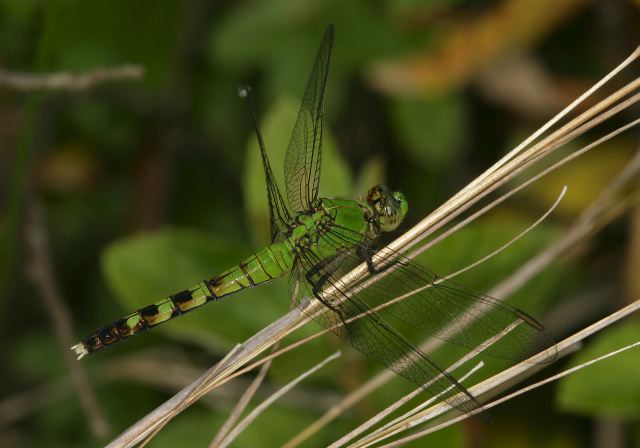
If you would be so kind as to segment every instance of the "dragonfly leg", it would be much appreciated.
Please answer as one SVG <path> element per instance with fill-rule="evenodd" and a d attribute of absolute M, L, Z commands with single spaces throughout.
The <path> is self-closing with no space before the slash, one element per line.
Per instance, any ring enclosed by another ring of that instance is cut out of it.
<path fill-rule="evenodd" d="M 339 314 L 342 312 L 339 304 L 332 303 L 332 301 L 323 296 L 322 292 L 327 282 L 336 270 L 329 267 L 332 263 L 334 264 L 339 257 L 337 254 L 336 256 L 323 259 L 309 269 L 309 271 L 305 273 L 305 279 L 312 287 L 312 294 L 324 305 L 332 311 Z"/>
<path fill-rule="evenodd" d="M 304 274 L 306 280 L 312 287 L 312 294 L 318 300 L 332 313 L 342 322 L 342 328 L 346 329 L 347 335 L 342 336 L 352 336 L 352 329 L 347 321 L 348 317 L 342 303 L 334 297 L 327 297 L 322 294 L 327 284 L 338 268 L 345 254 L 340 252 L 332 257 L 328 257 L 319 261 L 314 265 Z"/>
<path fill-rule="evenodd" d="M 347 334 L 341 336 L 351 338 L 353 335 L 351 326 L 348 324 L 346 312 L 343 305 L 339 301 L 335 300 L 333 301 L 323 297 L 322 292 L 331 274 L 325 274 L 315 283 L 314 283 L 312 288 L 313 294 L 329 311 L 339 318 L 342 324 L 342 328 L 346 331 Z"/>
<path fill-rule="evenodd" d="M 304 275 L 308 283 L 313 286 L 313 294 L 317 297 L 318 293 L 317 289 L 318 287 L 320 292 L 323 285 L 336 270 L 326 268 L 338 259 L 338 255 L 326 258 L 321 260 L 310 268 Z"/>
<path fill-rule="evenodd" d="M 374 263 L 371 251 L 361 246 L 357 246 L 356 251 L 357 255 L 364 259 L 366 262 L 368 270 L 371 274 L 378 274 L 382 272 L 388 268 L 390 264 L 380 267 L 376 267 Z"/>

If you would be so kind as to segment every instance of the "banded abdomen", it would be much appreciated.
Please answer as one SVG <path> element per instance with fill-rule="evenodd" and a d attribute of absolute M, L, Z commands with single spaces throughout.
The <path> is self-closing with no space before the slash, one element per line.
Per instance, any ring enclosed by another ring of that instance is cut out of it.
<path fill-rule="evenodd" d="M 269 281 L 282 276 L 291 268 L 293 261 L 291 247 L 287 241 L 273 244 L 273 245 L 249 257 L 242 262 L 217 276 L 203 281 L 191 288 L 165 298 L 160 301 L 143 308 L 102 328 L 72 347 L 79 359 L 88 354 L 114 344 L 134 335 L 199 307 L 209 302 L 218 300 L 226 296 Z"/>

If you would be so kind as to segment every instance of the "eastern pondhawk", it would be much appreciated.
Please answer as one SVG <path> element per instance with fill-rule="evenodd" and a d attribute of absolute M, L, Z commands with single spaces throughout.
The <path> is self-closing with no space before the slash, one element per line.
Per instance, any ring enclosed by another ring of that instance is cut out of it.
<path fill-rule="evenodd" d="M 292 298 L 297 301 L 313 297 L 326 308 L 324 313 L 313 312 L 315 319 L 349 342 L 359 351 L 433 394 L 443 394 L 443 398 L 459 409 L 468 410 L 477 406 L 476 400 L 458 381 L 396 331 L 391 322 L 409 325 L 425 333 L 464 347 L 508 360 L 519 361 L 550 346 L 552 341 L 540 325 L 531 317 L 490 297 L 474 293 L 442 279 L 403 256 L 388 249 L 377 253 L 376 243 L 382 233 L 396 230 L 408 211 L 408 204 L 403 194 L 379 184 L 368 192 L 366 201 L 318 198 L 322 147 L 324 102 L 335 31 L 331 25 L 325 33 L 309 79 L 285 158 L 286 202 L 274 178 L 251 103 L 267 185 L 272 244 L 224 272 L 135 312 L 99 330 L 72 347 L 80 358 L 201 306 L 242 290 L 282 277 L 288 272 Z M 361 276 L 348 282 L 342 276 L 363 263 L 367 267 Z M 482 346 L 484 341 L 510 327 L 510 331 L 490 346 Z M 550 353 L 547 362 L 556 356 Z"/>

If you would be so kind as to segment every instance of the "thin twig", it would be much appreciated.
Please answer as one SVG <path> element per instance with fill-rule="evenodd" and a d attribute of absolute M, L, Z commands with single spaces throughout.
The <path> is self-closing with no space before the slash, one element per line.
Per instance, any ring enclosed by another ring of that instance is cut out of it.
<path fill-rule="evenodd" d="M 341 352 L 337 351 L 307 371 L 303 373 L 277 391 L 259 405 L 241 421 L 238 424 L 225 438 L 220 445 L 221 448 L 225 448 L 238 437 L 241 432 L 272 404 L 282 396 L 294 388 L 302 381 L 322 368 L 327 364 L 341 356 Z"/>
<path fill-rule="evenodd" d="M 210 448 L 218 448 L 225 437 L 234 426 L 264 380 L 273 360 L 273 357 L 262 365 L 257 375 L 243 394 L 236 404 L 226 420 L 210 444 Z M 272 353 L 276 351 L 279 346 L 279 342 L 273 345 Z"/>
<path fill-rule="evenodd" d="M 611 208 L 611 198 L 623 188 L 640 170 L 640 149 L 605 189 L 585 210 L 572 225 L 559 241 L 530 259 L 519 269 L 517 274 L 511 276 L 493 289 L 492 293 L 499 297 L 510 294 L 514 291 L 519 289 L 534 276 L 553 261 L 557 259 L 571 247 L 588 236 L 596 227 L 604 222 L 609 222 L 615 217 L 604 213 L 607 207 Z"/>
<path fill-rule="evenodd" d="M 52 320 L 56 336 L 61 347 L 65 363 L 70 375 L 71 383 L 75 390 L 82 406 L 92 432 L 97 437 L 102 438 L 110 434 L 110 427 L 98 403 L 84 368 L 68 350 L 69 345 L 73 343 L 73 326 L 70 314 L 60 293 L 55 274 L 47 236 L 43 221 L 40 205 L 34 199 L 29 207 L 26 237 L 29 245 L 31 259 L 27 270 L 30 277 L 37 288 L 43 304 Z"/>
<path fill-rule="evenodd" d="M 589 144 L 564 157 L 520 184 L 506 192 L 499 197 L 464 219 L 434 238 L 422 244 L 408 255 L 410 258 L 414 258 L 428 249 L 434 246 L 470 223 L 474 221 L 506 200 L 551 172 L 554 171 L 591 150 L 631 128 L 640 124 L 640 119 L 637 119 L 611 132 Z"/>
<path fill-rule="evenodd" d="M 343 445 L 350 440 L 375 424 L 387 415 L 396 410 L 401 406 L 420 393 L 423 389 L 416 389 L 411 393 L 397 401 L 386 409 L 346 435 L 329 446 L 332 448 L 337 448 Z M 470 351 L 464 356 L 451 365 L 446 371 L 452 372 L 470 361 L 483 351 L 500 340 L 522 323 L 522 321 L 517 321 L 507 327 L 498 334 L 492 336 L 483 342 L 474 350 Z M 438 397 L 434 395 L 418 406 L 395 419 L 368 436 L 370 437 L 403 420 L 408 418 L 428 406 L 435 402 Z M 473 368 L 472 372 L 478 369 Z"/>
<path fill-rule="evenodd" d="M 440 228 L 510 179 L 523 166 L 538 160 L 537 156 L 545 155 L 558 148 L 561 143 L 566 143 L 567 136 L 575 137 L 601 122 L 600 117 L 609 117 L 629 106 L 639 99 L 635 96 L 616 105 L 612 105 L 636 88 L 637 80 L 611 95 L 525 152 L 507 162 L 499 162 L 435 211 L 390 245 L 395 250 L 402 252 L 407 250 L 427 236 Z M 194 384 L 186 388 L 113 441 L 113 446 L 129 446 L 154 430 L 169 416 L 192 403 L 195 399 L 218 385 L 238 368 L 263 351 L 272 344 L 306 323 L 309 319 L 308 315 L 320 309 L 319 301 L 311 301 L 304 313 L 294 310 L 249 339 L 240 353 L 232 357 L 212 376 L 210 370 Z M 363 264 L 342 279 L 341 283 L 350 284 L 349 278 L 360 279 L 368 268 Z M 206 380 L 206 385 L 196 384 L 202 380 Z M 601 112 L 611 105 L 609 111 Z M 634 54 L 632 58 L 637 58 L 638 54 Z"/>
<path fill-rule="evenodd" d="M 561 244 L 555 244 L 549 248 L 553 250 L 547 250 L 542 252 L 541 256 L 535 258 L 537 269 L 532 269 L 528 263 L 508 281 L 504 282 L 496 288 L 501 293 L 500 297 L 503 297 L 522 287 L 525 281 L 553 260 L 560 254 L 562 250 L 566 250 L 569 246 L 586 237 L 604 211 L 606 206 L 610 206 L 611 199 L 637 172 L 640 168 L 640 152 L 638 152 L 627 164 L 619 174 L 614 179 L 605 190 L 579 218 L 576 223 L 561 241 Z M 437 345 L 439 341 L 435 341 Z"/>
<path fill-rule="evenodd" d="M 480 259 L 462 268 L 447 276 L 447 280 L 470 270 L 485 262 L 503 251 L 531 231 L 547 218 L 555 209 L 563 198 L 568 188 L 564 185 L 563 188 L 553 205 L 539 218 L 533 223 L 506 243 Z"/>
<path fill-rule="evenodd" d="M 554 346 L 558 352 L 563 352 L 575 344 L 579 343 L 588 337 L 640 309 L 640 299 L 565 339 Z M 475 397 L 479 397 L 488 392 L 533 368 L 543 359 L 544 354 L 537 354 L 530 358 L 470 388 L 469 392 Z M 410 421 L 390 427 L 382 434 L 378 434 L 375 439 L 376 443 L 384 439 L 432 419 L 452 409 L 448 403 L 441 402 L 412 417 Z M 362 447 L 373 441 L 368 438 L 359 440 L 354 446 Z"/>
<path fill-rule="evenodd" d="M 283 337 L 299 325 L 301 320 L 301 311 L 296 308 L 275 322 L 271 324 L 250 338 L 237 349 L 227 357 L 205 372 L 200 377 L 177 393 L 171 398 L 137 422 L 113 440 L 108 446 L 109 448 L 133 446 L 149 435 L 176 412 L 190 404 L 213 387 L 218 384 L 211 379 L 220 379 L 237 369 L 242 361 L 247 361 L 242 358 L 248 355 L 255 356 Z M 208 388 L 202 387 L 207 383 L 212 385 Z M 218 372 L 218 378 L 214 377 Z"/>
<path fill-rule="evenodd" d="M 587 237 L 592 225 L 586 225 L 595 219 L 594 213 L 582 215 L 565 233 L 561 238 L 532 258 L 506 279 L 501 282 L 489 292 L 490 296 L 505 299 L 545 268 L 570 248 Z M 295 447 L 325 426 L 335 418 L 349 408 L 393 378 L 394 374 L 386 370 L 381 372 L 349 394 L 317 420 L 289 441 L 285 446 L 289 448 Z M 640 154 L 636 154 L 628 163 L 618 176 L 611 182 L 619 187 L 614 192 L 608 187 L 588 210 L 602 210 L 604 201 L 625 185 L 620 179 L 627 180 L 633 177 L 640 168 Z M 519 191 L 524 186 L 566 163 L 581 154 L 593 148 L 596 144 L 591 144 L 561 160 L 537 175 L 515 190 Z M 440 339 L 430 338 L 421 345 L 420 350 L 428 352 L 433 351 L 442 343 Z M 413 254 L 420 253 L 422 248 L 418 248 Z M 511 191 L 502 196 L 499 200 L 512 193 Z M 487 208 L 483 208 L 480 212 L 486 212 Z M 495 202 L 489 205 L 494 206 Z"/>
<path fill-rule="evenodd" d="M 200 377 L 195 383 L 195 387 L 188 391 L 187 395 L 174 407 L 170 407 L 164 416 L 163 414 L 154 425 L 145 428 L 145 434 L 140 436 L 140 438 L 145 437 L 145 439 L 141 444 L 141 448 L 147 445 L 151 440 L 170 420 L 196 400 L 208 392 L 208 390 L 203 390 L 210 378 L 215 376 L 218 372 L 224 368 L 225 363 L 241 352 L 243 348 L 241 344 L 237 344 L 221 361 L 208 371 L 206 375 Z"/>
<path fill-rule="evenodd" d="M 144 75 L 144 69 L 141 65 L 128 64 L 123 66 L 97 69 L 82 73 L 78 73 L 62 72 L 47 74 L 19 73 L 0 70 L 0 87 L 9 88 L 22 91 L 45 90 L 56 90 L 83 91 L 107 82 L 140 80 Z"/>
<path fill-rule="evenodd" d="M 385 418 L 416 397 L 424 393 L 424 389 L 418 388 L 398 400 L 373 417 L 368 420 L 329 446 L 331 448 L 337 448 L 342 446 L 350 440 L 368 429 Z M 459 378 L 459 382 L 462 384 L 473 374 L 484 367 L 484 362 L 481 361 Z M 424 403 L 420 406 L 427 406 L 439 399 L 442 394 L 446 393 L 450 389 L 446 389 L 435 396 L 431 397 Z M 452 370 L 450 367 L 447 372 Z M 409 412 L 418 412 L 413 410 Z"/>
<path fill-rule="evenodd" d="M 486 404 L 485 409 L 492 408 L 500 404 L 530 391 L 574 373 L 584 368 L 614 356 L 635 347 L 640 346 L 640 341 L 639 341 L 606 354 L 563 371 L 557 374 L 535 383 L 520 389 L 515 392 Z M 462 415 L 419 432 L 407 437 L 382 446 L 389 448 L 403 445 L 411 441 L 416 440 L 429 434 L 463 420 L 469 417 L 469 415 Z"/>

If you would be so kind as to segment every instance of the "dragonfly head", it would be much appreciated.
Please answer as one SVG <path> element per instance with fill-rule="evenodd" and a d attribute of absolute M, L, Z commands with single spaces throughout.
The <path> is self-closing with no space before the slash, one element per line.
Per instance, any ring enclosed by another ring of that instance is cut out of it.
<path fill-rule="evenodd" d="M 385 185 L 379 184 L 370 189 L 367 195 L 367 201 L 369 205 L 373 210 L 377 221 L 382 231 L 387 232 L 395 230 L 400 224 L 404 218 L 408 210 L 408 202 L 402 193 L 397 191 L 392 191 Z"/>

